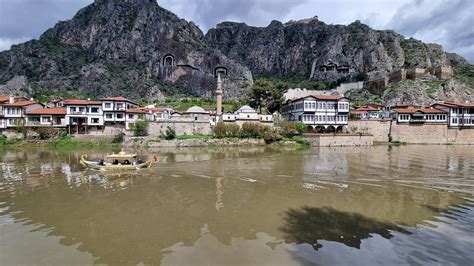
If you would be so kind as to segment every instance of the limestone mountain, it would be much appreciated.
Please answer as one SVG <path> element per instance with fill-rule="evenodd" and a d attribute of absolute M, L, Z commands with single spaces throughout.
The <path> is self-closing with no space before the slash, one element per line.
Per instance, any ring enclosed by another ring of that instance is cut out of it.
<path fill-rule="evenodd" d="M 208 48 L 201 30 L 194 24 L 179 18 L 174 14 L 162 8 L 153 0 L 98 0 L 79 11 L 71 20 L 59 22 L 52 28 L 46 31 L 39 39 L 13 46 L 10 50 L 0 53 L 0 84 L 4 83 L 3 92 L 17 91 L 28 94 L 41 92 L 46 94 L 66 91 L 74 95 L 91 95 L 95 97 L 121 95 L 137 99 L 141 97 L 162 97 L 163 93 L 168 94 L 182 94 L 204 96 L 211 96 L 215 89 L 215 72 L 220 71 L 229 73 L 224 81 L 227 98 L 238 98 L 253 82 L 251 72 L 245 67 L 229 59 L 216 49 Z M 7 82 L 19 76 L 26 77 L 30 84 L 25 87 L 12 87 L 19 82 Z"/>
<path fill-rule="evenodd" d="M 444 52 L 441 46 L 434 44 L 427 44 L 414 39 L 406 39 L 401 35 L 389 30 L 375 30 L 357 21 L 349 25 L 329 25 L 315 18 L 284 23 L 273 20 L 268 27 L 252 27 L 243 23 L 225 22 L 219 24 L 205 35 L 194 23 L 186 21 L 159 6 L 155 0 L 96 0 L 93 4 L 81 9 L 71 20 L 59 22 L 38 39 L 14 46 L 8 51 L 0 52 L 0 94 L 15 93 L 30 96 L 41 94 L 66 95 L 99 97 L 121 95 L 135 99 L 144 98 L 159 98 L 165 95 L 191 95 L 209 97 L 214 95 L 216 71 L 224 73 L 224 98 L 229 99 L 242 98 L 255 78 L 265 77 L 317 82 L 337 82 L 379 77 L 402 68 L 420 67 L 430 69 L 440 66 L 452 66 L 456 71 L 470 65 L 459 55 Z M 466 94 L 456 95 L 465 88 L 473 88 L 463 85 L 450 92 L 430 92 L 442 100 L 444 96 L 464 99 Z M 398 94 L 393 89 L 388 94 L 394 102 Z"/>
<path fill-rule="evenodd" d="M 284 24 L 278 21 L 272 21 L 268 27 L 252 27 L 243 23 L 225 22 L 218 24 L 216 28 L 209 30 L 206 35 L 207 43 L 211 46 L 218 49 L 229 57 L 249 67 L 254 75 L 286 77 L 322 81 L 332 81 L 365 73 L 373 77 L 385 74 L 401 68 L 411 68 L 415 67 L 432 68 L 438 66 L 446 66 L 461 67 L 468 64 L 466 60 L 457 55 L 444 52 L 440 45 L 424 43 L 414 39 L 406 39 L 401 35 L 389 30 L 375 30 L 357 21 L 349 25 L 328 25 L 316 18 L 289 22 Z"/>

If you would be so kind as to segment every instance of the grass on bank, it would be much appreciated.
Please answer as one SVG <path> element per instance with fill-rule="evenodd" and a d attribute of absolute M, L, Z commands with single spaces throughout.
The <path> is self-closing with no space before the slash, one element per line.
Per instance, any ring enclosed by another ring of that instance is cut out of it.
<path fill-rule="evenodd" d="M 103 139 L 96 141 L 90 141 L 78 140 L 70 136 L 63 136 L 59 138 L 52 141 L 51 140 L 51 145 L 56 148 L 63 149 L 85 148 L 104 147 L 108 146 L 112 144 L 111 142 L 105 139 Z"/>
<path fill-rule="evenodd" d="M 214 137 L 213 135 L 199 134 L 194 134 L 190 135 L 180 135 L 176 136 L 176 139 L 180 140 L 195 139 L 213 139 Z"/>

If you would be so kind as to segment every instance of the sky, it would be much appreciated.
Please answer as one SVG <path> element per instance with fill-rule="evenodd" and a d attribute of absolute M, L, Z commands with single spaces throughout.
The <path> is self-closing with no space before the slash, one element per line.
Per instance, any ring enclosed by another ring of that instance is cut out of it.
<path fill-rule="evenodd" d="M 283 22 L 318 16 L 321 21 L 330 24 L 348 24 L 356 20 L 360 21 L 376 29 L 391 29 L 408 37 L 413 37 L 425 42 L 441 44 L 447 52 L 455 52 L 466 58 L 469 62 L 474 63 L 474 0 L 158 0 L 159 4 L 187 20 L 195 22 L 204 32 L 223 21 L 232 21 L 243 22 L 255 26 L 266 26 L 273 20 L 278 20 Z M 79 9 L 93 2 L 93 0 L 0 0 L 0 50 L 9 49 L 11 45 L 23 42 L 40 36 L 42 32 L 51 27 L 58 21 L 70 19 Z"/>

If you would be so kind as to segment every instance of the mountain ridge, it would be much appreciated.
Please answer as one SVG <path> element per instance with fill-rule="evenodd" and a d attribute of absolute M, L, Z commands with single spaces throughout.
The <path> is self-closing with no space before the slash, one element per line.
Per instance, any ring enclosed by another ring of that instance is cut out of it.
<path fill-rule="evenodd" d="M 11 50 L 0 52 L 0 89 L 0 93 L 18 93 L 27 95 L 48 94 L 54 95 L 58 91 L 67 91 L 74 95 L 93 96 L 97 97 L 121 95 L 135 99 L 144 98 L 162 98 L 166 95 L 188 95 L 213 97 L 216 71 L 224 74 L 224 91 L 226 98 L 235 99 L 243 97 L 255 78 L 266 77 L 317 82 L 336 82 L 356 80 L 366 75 L 376 77 L 401 68 L 451 66 L 456 70 L 470 65 L 460 55 L 444 52 L 440 45 L 424 43 L 414 39 L 408 39 L 391 30 L 374 30 L 358 21 L 345 25 L 326 24 L 316 17 L 295 21 L 282 22 L 274 20 L 266 27 L 249 26 L 244 23 L 223 21 L 205 33 L 193 23 L 185 20 L 158 5 L 154 0 L 98 0 L 80 10 L 68 21 L 61 21 L 43 33 L 39 39 L 12 46 Z"/>

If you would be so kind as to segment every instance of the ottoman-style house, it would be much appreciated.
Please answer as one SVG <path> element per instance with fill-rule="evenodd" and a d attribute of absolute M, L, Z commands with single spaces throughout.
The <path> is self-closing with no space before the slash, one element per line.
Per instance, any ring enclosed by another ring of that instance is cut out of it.
<path fill-rule="evenodd" d="M 448 114 L 448 127 L 467 128 L 474 128 L 474 103 L 450 102 L 445 102 L 443 103 L 436 103 L 431 106 L 437 109 L 442 110 Z"/>
<path fill-rule="evenodd" d="M 347 130 L 348 121 L 349 117 L 350 99 L 339 95 L 311 95 L 304 97 L 288 100 L 281 109 L 283 117 L 289 121 L 297 122 L 301 122 L 308 125 L 318 132 L 333 132 Z"/>
<path fill-rule="evenodd" d="M 434 108 L 395 108 L 391 110 L 392 118 L 398 123 L 409 123 L 413 124 L 428 123 L 447 124 L 447 112 Z"/>

